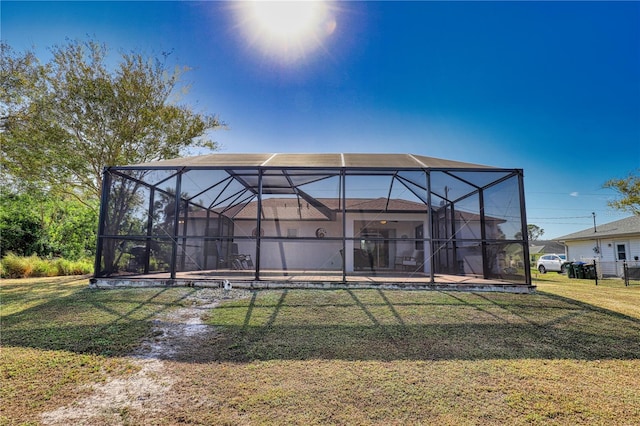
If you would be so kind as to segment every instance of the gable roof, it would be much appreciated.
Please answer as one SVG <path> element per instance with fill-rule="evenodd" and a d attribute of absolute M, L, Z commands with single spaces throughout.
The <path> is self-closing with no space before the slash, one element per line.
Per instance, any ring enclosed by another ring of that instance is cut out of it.
<path fill-rule="evenodd" d="M 271 220 L 335 220 L 336 214 L 342 210 L 339 198 L 317 198 L 315 204 L 295 198 L 267 198 L 262 201 L 262 219 Z M 378 198 L 345 198 L 345 210 L 350 213 L 357 212 L 382 213 L 424 213 L 429 210 L 424 203 L 400 199 L 389 199 L 382 197 Z M 215 207 L 212 211 L 237 220 L 255 220 L 257 216 L 258 202 L 254 200 L 244 203 L 240 203 L 230 207 L 221 209 Z M 456 220 L 467 222 L 478 222 L 482 219 L 475 213 L 456 210 L 455 214 Z M 207 213 L 204 209 L 195 212 L 189 213 L 189 217 L 195 219 L 207 218 Z M 485 221 L 493 223 L 504 223 L 506 219 L 489 216 L 485 216 Z M 564 251 L 563 247 L 560 252 Z"/>
<path fill-rule="evenodd" d="M 592 239 L 605 237 L 640 236 L 640 215 L 635 215 L 630 217 L 609 223 L 596 226 L 596 230 L 590 228 L 560 237 L 554 239 L 554 241 L 564 241 Z"/>
<path fill-rule="evenodd" d="M 537 254 L 542 253 L 546 254 L 555 253 L 565 253 L 565 246 L 561 243 L 557 241 L 547 240 L 536 240 L 531 242 L 530 243 L 530 248 L 529 250 L 530 254 Z"/>
<path fill-rule="evenodd" d="M 296 220 L 326 220 L 330 218 L 334 218 L 336 213 L 341 211 L 340 198 L 316 198 L 317 204 L 312 205 L 307 201 L 290 198 L 267 198 L 262 201 L 262 219 Z M 346 211 L 377 212 L 400 212 L 405 213 L 416 212 L 420 213 L 426 211 L 426 206 L 421 203 L 398 199 L 377 198 L 373 199 L 345 199 Z M 238 205 L 228 210 L 225 214 L 236 219 L 255 220 L 257 216 L 258 201 L 254 201 Z"/>

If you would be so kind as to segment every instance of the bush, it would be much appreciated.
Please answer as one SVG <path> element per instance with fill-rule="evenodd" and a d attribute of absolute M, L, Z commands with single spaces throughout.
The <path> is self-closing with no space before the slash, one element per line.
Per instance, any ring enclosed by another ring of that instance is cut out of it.
<path fill-rule="evenodd" d="M 57 268 L 53 265 L 51 261 L 40 258 L 34 255 L 33 255 L 27 259 L 32 265 L 32 277 L 50 277 L 58 275 L 57 272 Z"/>
<path fill-rule="evenodd" d="M 27 257 L 18 256 L 12 253 L 8 253 L 0 262 L 0 277 L 5 278 L 51 277 L 54 276 L 77 275 L 85 275 L 93 273 L 93 262 L 89 259 L 84 259 L 73 261 L 65 259 L 44 259 L 34 255 Z"/>
<path fill-rule="evenodd" d="M 65 275 L 71 275 L 71 261 L 64 259 L 60 258 L 55 260 L 55 266 L 58 273 L 58 275 L 64 276 Z"/>
<path fill-rule="evenodd" d="M 10 252 L 18 255 L 27 256 L 34 253 L 43 257 L 59 256 L 74 260 L 94 255 L 96 245 L 96 231 L 98 219 L 98 204 L 88 199 L 89 206 L 71 198 L 62 198 L 35 190 L 30 192 L 15 193 L 9 192 L 0 192 L 0 233 L 2 240 L 0 247 L 0 257 Z"/>
<path fill-rule="evenodd" d="M 56 259 L 54 265 L 57 271 L 57 275 L 78 275 L 93 274 L 93 264 L 87 259 L 82 260 L 72 261 L 65 259 Z"/>
<path fill-rule="evenodd" d="M 20 278 L 32 276 L 31 275 L 33 269 L 32 266 L 28 261 L 26 257 L 21 257 L 16 255 L 12 253 L 8 253 L 2 260 L 2 266 L 3 278 Z"/>

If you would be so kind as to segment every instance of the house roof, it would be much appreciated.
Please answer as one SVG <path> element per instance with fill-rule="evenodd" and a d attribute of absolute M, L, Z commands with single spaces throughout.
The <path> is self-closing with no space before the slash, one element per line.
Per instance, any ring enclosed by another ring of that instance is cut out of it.
<path fill-rule="evenodd" d="M 530 243 L 530 248 L 529 250 L 530 254 L 536 254 L 543 253 L 547 254 L 552 253 L 564 253 L 565 249 L 564 245 L 556 241 L 542 240 L 535 240 Z"/>
<path fill-rule="evenodd" d="M 125 166 L 125 167 L 148 168 L 173 167 L 286 167 L 327 168 L 345 167 L 350 168 L 444 168 L 467 169 L 494 169 L 490 166 L 455 161 L 412 154 L 348 153 L 214 153 L 205 155 L 156 161 Z"/>
<path fill-rule="evenodd" d="M 639 236 L 640 236 L 640 216 L 634 215 L 620 220 L 601 225 L 597 225 L 595 231 L 593 227 L 574 233 L 553 239 L 557 241 L 587 240 L 605 237 Z"/>
<path fill-rule="evenodd" d="M 294 198 L 267 198 L 262 201 L 262 218 L 272 220 L 334 220 L 336 214 L 341 211 L 340 198 L 316 198 L 317 203 L 313 205 L 307 201 Z M 345 199 L 345 210 L 349 212 L 398 213 L 424 213 L 427 209 L 424 203 L 415 202 L 401 199 L 390 199 L 382 198 L 361 198 Z M 237 204 L 226 210 L 213 209 L 217 212 L 238 220 L 256 220 L 258 204 L 256 200 L 251 202 Z M 480 221 L 480 215 L 470 212 L 456 211 L 456 219 L 468 222 Z M 206 211 L 199 211 L 189 214 L 193 218 L 206 218 Z M 485 221 L 503 223 L 504 219 L 486 216 Z"/>
<path fill-rule="evenodd" d="M 262 201 L 262 217 L 265 219 L 296 220 L 302 219 L 307 220 L 325 220 L 342 210 L 338 198 L 318 198 L 315 206 L 301 199 L 299 204 L 296 198 L 269 198 Z M 415 212 L 424 212 L 426 208 L 425 204 L 399 199 L 377 198 L 373 199 L 345 199 L 346 211 L 377 212 L 400 212 L 404 213 Z M 237 219 L 243 219 L 256 220 L 258 203 L 254 201 L 245 205 L 239 205 L 226 214 Z"/>

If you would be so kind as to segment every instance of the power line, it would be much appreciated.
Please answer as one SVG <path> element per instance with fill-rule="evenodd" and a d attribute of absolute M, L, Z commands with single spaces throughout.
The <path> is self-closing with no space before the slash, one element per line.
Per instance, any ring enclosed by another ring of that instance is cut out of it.
<path fill-rule="evenodd" d="M 552 220 L 577 219 L 582 219 L 591 218 L 592 216 L 590 215 L 588 216 L 573 216 L 553 217 L 527 217 L 528 220 Z"/>
<path fill-rule="evenodd" d="M 547 226 L 566 225 L 570 225 L 581 226 L 586 227 L 590 225 L 588 222 L 553 222 L 535 221 L 535 225 L 536 224 L 540 226 Z"/>
<path fill-rule="evenodd" d="M 529 194 L 555 195 L 564 195 L 569 196 L 573 198 L 579 198 L 585 196 L 614 196 L 614 194 L 592 193 L 585 193 L 577 191 L 576 195 L 571 195 L 571 193 L 563 192 L 555 192 L 529 191 L 524 192 L 528 195 Z"/>

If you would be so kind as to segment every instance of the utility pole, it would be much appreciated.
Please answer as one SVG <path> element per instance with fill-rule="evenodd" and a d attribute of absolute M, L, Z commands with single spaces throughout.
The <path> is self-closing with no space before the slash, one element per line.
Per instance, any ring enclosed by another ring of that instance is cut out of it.
<path fill-rule="evenodd" d="M 593 220 L 594 233 L 597 233 L 596 222 L 596 216 L 595 212 L 592 212 Z"/>

